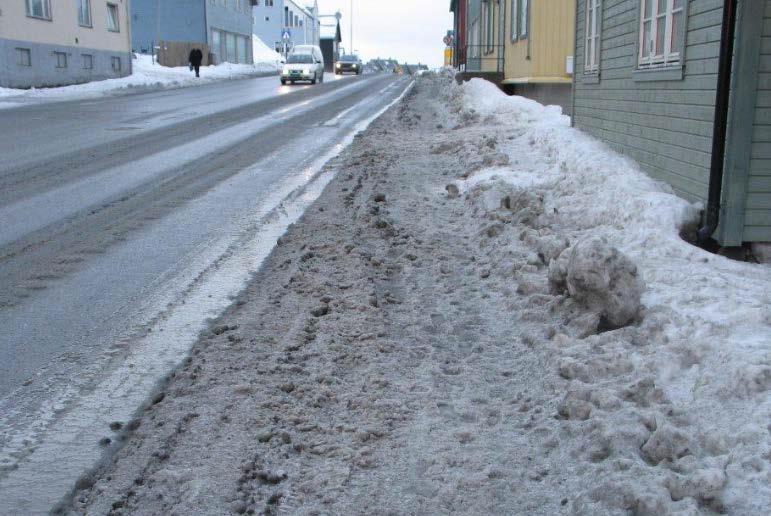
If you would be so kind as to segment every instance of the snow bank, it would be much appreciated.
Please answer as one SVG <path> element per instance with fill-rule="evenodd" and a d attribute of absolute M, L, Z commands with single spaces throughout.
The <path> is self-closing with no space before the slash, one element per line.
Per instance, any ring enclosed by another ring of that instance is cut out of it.
<path fill-rule="evenodd" d="M 277 68 L 279 67 L 280 63 L 284 61 L 282 55 L 269 47 L 257 36 L 252 36 L 253 52 L 253 58 L 256 63 L 264 63 L 273 65 Z"/>
<path fill-rule="evenodd" d="M 123 93 L 140 89 L 164 89 L 199 85 L 218 81 L 243 78 L 277 70 L 276 53 L 270 54 L 260 52 L 258 61 L 254 65 L 225 63 L 214 66 L 202 67 L 199 79 L 186 67 L 166 67 L 154 64 L 151 55 L 136 54 L 133 62 L 133 73 L 129 76 L 55 88 L 44 88 L 20 89 L 0 88 L 0 100 L 12 100 L 33 99 L 39 101 L 71 100 L 81 98 L 90 98 Z M 17 102 L 0 102 L 0 108 L 18 106 Z"/>
<path fill-rule="evenodd" d="M 567 239 L 572 245 L 591 238 L 602 238 L 631 259 L 644 283 L 642 321 L 634 327 L 598 334 L 594 331 L 551 337 L 561 377 L 571 380 L 560 412 L 571 425 L 583 425 L 588 446 L 598 447 L 598 458 L 589 464 L 601 476 L 573 509 L 591 514 L 601 506 L 647 514 L 721 512 L 756 515 L 768 509 L 771 497 L 771 267 L 732 261 L 689 245 L 678 236 L 682 227 L 697 220 L 699 207 L 677 197 L 667 185 L 649 178 L 634 162 L 572 127 L 558 106 L 543 106 L 528 99 L 507 96 L 489 82 L 476 78 L 462 86 L 452 85 L 450 105 L 457 112 L 458 126 L 481 126 L 481 145 L 459 151 L 470 172 L 457 186 L 468 200 L 492 196 L 481 209 L 492 209 L 513 190 L 529 192 L 530 213 L 515 210 L 514 222 L 525 222 L 533 228 L 521 237 L 537 251 L 545 238 Z M 479 163 L 480 154 L 506 153 L 509 163 Z"/>

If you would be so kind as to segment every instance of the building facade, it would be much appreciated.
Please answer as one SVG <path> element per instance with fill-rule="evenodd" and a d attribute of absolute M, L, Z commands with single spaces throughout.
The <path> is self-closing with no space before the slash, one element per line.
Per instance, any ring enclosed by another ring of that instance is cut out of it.
<path fill-rule="evenodd" d="M 211 54 L 211 61 L 215 63 L 226 62 L 252 64 L 252 46 L 251 41 L 252 29 L 251 0 L 162 0 L 131 0 L 132 40 L 132 50 L 141 53 L 152 53 L 159 47 L 161 41 L 168 45 L 198 43 L 207 45 Z"/>
<path fill-rule="evenodd" d="M 328 72 L 334 72 L 334 63 L 339 59 L 341 50 L 342 36 L 339 21 L 338 19 L 334 24 L 326 24 L 321 26 L 320 33 L 320 45 L 325 63 L 325 70 Z"/>
<path fill-rule="evenodd" d="M 131 73 L 130 33 L 129 29 L 128 0 L 1 0 L 0 5 L 0 87 L 22 88 L 59 86 L 125 76 Z"/>
<path fill-rule="evenodd" d="M 771 26 L 771 0 L 578 0 L 576 22 L 576 62 L 573 124 L 636 160 L 649 175 L 667 183 L 682 197 L 705 205 L 702 228 L 722 246 L 737 246 L 746 242 L 771 242 Z M 720 88 L 721 35 L 730 28 L 730 10 L 724 11 L 724 5 L 736 6 L 735 37 L 725 39 L 733 42 L 733 51 L 722 52 L 734 61 L 723 68 L 722 76 L 730 88 Z M 729 121 L 725 132 L 718 130 L 724 117 Z"/>
<path fill-rule="evenodd" d="M 453 32 L 454 30 L 453 53 L 453 59 L 452 66 L 460 71 L 465 71 L 466 67 L 467 24 L 467 0 L 451 0 L 450 5 L 450 12 L 452 12 L 454 17 Z"/>
<path fill-rule="evenodd" d="M 504 49 L 504 72 L 501 84 L 507 93 L 528 97 L 547 105 L 560 105 L 568 114 L 572 108 L 572 87 L 575 15 L 575 0 L 552 0 L 548 2 L 531 2 L 527 0 L 505 0 Z"/>
<path fill-rule="evenodd" d="M 450 9 L 454 14 L 456 31 L 463 29 L 463 36 L 456 32 L 456 46 L 455 51 L 457 55 L 456 66 L 461 72 L 461 79 L 467 79 L 471 77 L 485 77 L 497 83 L 501 81 L 504 68 L 504 25 L 505 9 L 504 0 L 455 0 L 450 2 Z"/>
<path fill-rule="evenodd" d="M 291 49 L 295 45 L 319 45 L 320 37 L 320 28 L 318 4 L 315 0 L 309 5 L 304 5 L 300 1 L 288 0 L 251 0 L 253 21 L 253 34 L 261 40 L 268 47 L 282 53 L 287 49 Z M 290 35 L 289 39 L 285 41 L 282 36 L 285 31 Z"/>

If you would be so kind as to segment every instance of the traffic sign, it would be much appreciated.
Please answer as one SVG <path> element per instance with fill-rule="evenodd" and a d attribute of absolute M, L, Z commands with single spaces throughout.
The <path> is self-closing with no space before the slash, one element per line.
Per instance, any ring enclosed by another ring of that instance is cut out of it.
<path fill-rule="evenodd" d="M 291 30 L 287 28 L 283 28 L 285 29 L 282 29 L 282 39 L 285 40 L 290 40 L 291 38 Z"/>
<path fill-rule="evenodd" d="M 445 35 L 443 39 L 444 44 L 447 46 L 452 46 L 454 42 L 455 38 L 455 31 L 453 30 L 448 30 Z"/>

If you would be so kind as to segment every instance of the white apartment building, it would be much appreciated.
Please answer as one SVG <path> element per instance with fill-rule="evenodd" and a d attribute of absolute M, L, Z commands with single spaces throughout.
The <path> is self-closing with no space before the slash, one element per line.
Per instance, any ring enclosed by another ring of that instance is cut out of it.
<path fill-rule="evenodd" d="M 128 9 L 128 0 L 0 0 L 0 87 L 20 88 L 58 86 L 124 76 L 131 73 L 130 35 Z"/>

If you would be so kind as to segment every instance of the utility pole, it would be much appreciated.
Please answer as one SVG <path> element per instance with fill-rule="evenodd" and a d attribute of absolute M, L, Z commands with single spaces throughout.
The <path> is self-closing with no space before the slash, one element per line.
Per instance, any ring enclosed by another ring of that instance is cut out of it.
<path fill-rule="evenodd" d="M 353 54 L 354 52 L 353 47 L 354 49 L 353 40 L 353 0 L 350 0 L 350 53 Z"/>

